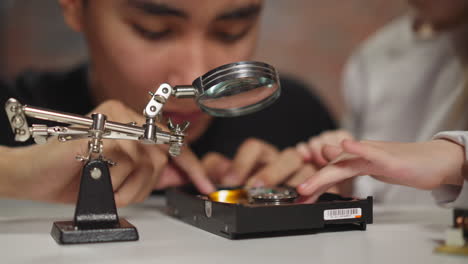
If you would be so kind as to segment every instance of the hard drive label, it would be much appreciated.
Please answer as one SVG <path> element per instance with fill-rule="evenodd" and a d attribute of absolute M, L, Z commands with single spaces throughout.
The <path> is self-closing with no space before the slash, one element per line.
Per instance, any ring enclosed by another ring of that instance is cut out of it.
<path fill-rule="evenodd" d="M 333 209 L 325 210 L 324 213 L 324 220 L 329 220 L 348 219 L 361 218 L 362 216 L 362 209 L 360 208 L 345 208 L 343 209 Z"/>

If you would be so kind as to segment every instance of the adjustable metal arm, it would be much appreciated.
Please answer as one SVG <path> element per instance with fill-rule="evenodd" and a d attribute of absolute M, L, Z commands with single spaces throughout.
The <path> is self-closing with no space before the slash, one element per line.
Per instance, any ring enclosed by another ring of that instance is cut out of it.
<path fill-rule="evenodd" d="M 178 98 L 194 98 L 198 96 L 199 94 L 199 92 L 195 87 L 186 85 L 178 85 L 173 88 L 173 95 Z"/>
<path fill-rule="evenodd" d="M 80 159 L 87 160 L 93 152 L 101 155 L 102 149 L 102 139 L 117 139 L 136 140 L 151 144 L 170 144 L 169 153 L 174 156 L 179 155 L 184 141 L 184 132 L 190 123 L 186 122 L 181 127 L 179 124 L 175 125 L 169 120 L 168 125 L 170 132 L 163 131 L 157 126 L 156 121 L 161 114 L 164 105 L 171 95 L 176 96 L 177 90 L 166 84 L 162 84 L 152 96 L 148 104 L 143 112 L 146 118 L 146 123 L 141 127 L 137 126 L 136 123 L 126 124 L 116 122 L 108 121 L 106 116 L 98 113 L 94 114 L 90 117 L 50 110 L 38 107 L 23 105 L 13 98 L 8 100 L 5 107 L 16 141 L 26 141 L 32 136 L 36 143 L 46 143 L 48 138 L 56 136 L 61 142 L 78 139 L 89 138 L 89 152 L 87 157 L 81 157 Z M 29 127 L 25 116 L 68 124 L 81 127 L 66 127 L 62 126 L 48 127 L 45 125 L 33 125 Z M 188 89 L 182 91 L 183 96 L 188 96 Z"/>

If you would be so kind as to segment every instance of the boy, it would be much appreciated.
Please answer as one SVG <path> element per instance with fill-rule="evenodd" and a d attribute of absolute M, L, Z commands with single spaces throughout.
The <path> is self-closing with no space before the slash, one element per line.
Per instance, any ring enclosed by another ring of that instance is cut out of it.
<path fill-rule="evenodd" d="M 15 97 L 22 103 L 80 114 L 99 112 L 107 115 L 110 121 L 143 123 L 141 112 L 148 99 L 148 92 L 164 82 L 174 85 L 190 84 L 195 78 L 216 67 L 231 62 L 248 60 L 254 52 L 263 2 L 259 0 L 205 0 L 201 1 L 179 0 L 107 0 L 97 1 L 75 0 L 60 0 L 66 22 L 74 30 L 84 34 L 89 51 L 89 64 L 68 73 L 42 74 L 30 73 L 21 77 L 13 85 L 0 84 L 0 105 L 4 104 L 9 97 Z M 119 164 L 111 168 L 112 181 L 117 205 L 121 206 L 143 200 L 153 190 L 181 184 L 190 179 L 202 193 L 209 193 L 215 190 L 203 167 L 205 160 L 211 157 L 219 157 L 226 161 L 227 169 L 248 171 L 277 155 L 278 149 L 288 146 L 322 130 L 334 128 L 332 120 L 319 101 L 311 95 L 298 83 L 284 80 L 282 95 L 278 102 L 265 111 L 249 116 L 225 120 L 212 118 L 199 109 L 192 99 L 172 99 L 166 102 L 164 115 L 179 124 L 185 120 L 191 122 L 186 139 L 190 147 L 183 150 L 181 156 L 169 160 L 164 146 L 150 146 L 128 141 L 109 141 L 105 143 L 104 155 Z M 52 141 L 46 144 L 14 148 L 15 143 L 8 127 L 8 121 L 3 113 L 0 117 L 1 126 L 4 130 L 0 135 L 0 169 L 0 196 L 63 202 L 71 202 L 76 200 L 81 164 L 74 160 L 74 155 L 85 152 L 86 142 L 79 141 L 62 144 Z M 307 108 L 318 114 L 313 124 L 304 124 L 300 119 L 302 111 Z M 197 159 L 205 157 L 202 163 Z"/>

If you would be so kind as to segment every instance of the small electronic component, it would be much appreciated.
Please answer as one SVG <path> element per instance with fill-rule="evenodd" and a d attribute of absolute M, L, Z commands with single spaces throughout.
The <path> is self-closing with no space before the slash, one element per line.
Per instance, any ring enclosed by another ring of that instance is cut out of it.
<path fill-rule="evenodd" d="M 468 210 L 459 208 L 454 210 L 453 221 L 453 227 L 446 230 L 445 236 L 445 240 L 443 244 L 435 249 L 436 252 L 441 253 L 459 255 L 463 255 L 468 256 Z"/>

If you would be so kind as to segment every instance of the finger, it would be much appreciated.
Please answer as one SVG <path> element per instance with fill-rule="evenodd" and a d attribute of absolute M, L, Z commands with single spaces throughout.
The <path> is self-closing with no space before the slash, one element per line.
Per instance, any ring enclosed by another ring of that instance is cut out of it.
<path fill-rule="evenodd" d="M 110 171 L 113 189 L 114 191 L 119 189 L 129 175 L 135 168 L 135 164 L 137 159 L 134 157 L 138 156 L 138 152 L 137 143 L 133 142 L 128 142 L 112 140 L 106 140 L 105 145 L 104 155 L 109 159 L 115 162 L 116 166 L 111 166 Z"/>
<path fill-rule="evenodd" d="M 313 165 L 309 164 L 308 164 L 306 165 L 305 165 L 295 174 L 287 181 L 287 185 L 290 186 L 295 187 L 299 185 L 304 182 L 305 182 L 306 179 L 310 177 L 315 174 L 317 170 L 316 169 Z"/>
<path fill-rule="evenodd" d="M 165 166 L 161 173 L 160 173 L 158 181 L 154 184 L 154 189 L 158 190 L 168 188 L 168 187 L 179 186 L 190 182 L 189 180 L 183 171 L 181 171 L 174 166 L 170 164 L 166 165 L 168 166 Z"/>
<path fill-rule="evenodd" d="M 324 166 L 328 163 L 322 155 L 322 149 L 323 145 L 320 139 L 320 138 L 315 137 L 311 139 L 310 139 L 308 143 L 308 145 L 311 155 L 311 161 L 315 164 L 319 166 Z"/>
<path fill-rule="evenodd" d="M 311 153 L 306 143 L 305 142 L 301 142 L 296 145 L 296 149 L 298 152 L 302 157 L 304 161 L 310 161 L 311 159 Z"/>
<path fill-rule="evenodd" d="M 323 148 L 322 151 L 322 156 L 329 162 L 337 158 L 343 151 L 344 150 L 340 147 L 335 146 L 326 144 Z"/>
<path fill-rule="evenodd" d="M 126 149 L 129 151 L 124 153 L 129 156 L 132 161 L 131 171 L 127 176 L 122 184 L 115 192 L 115 198 L 117 206 L 121 207 L 126 205 L 144 200 L 151 192 L 152 188 L 152 182 L 155 171 L 149 156 L 144 150 L 141 145 L 135 144 L 135 142 L 127 142 L 123 141 L 118 143 L 122 150 Z M 132 144 L 124 144 L 126 143 L 134 143 Z"/>
<path fill-rule="evenodd" d="M 110 166 L 109 171 L 110 172 L 112 185 L 114 192 L 120 188 L 122 186 L 126 179 L 134 169 L 134 163 L 132 159 L 126 155 L 119 155 L 119 157 L 117 158 L 112 159 L 116 164 L 116 166 Z"/>
<path fill-rule="evenodd" d="M 210 179 L 217 183 L 220 183 L 224 175 L 225 176 L 228 172 L 228 171 L 232 165 L 232 161 L 231 161 L 219 153 L 213 152 L 212 152 L 205 155 L 202 160 L 202 165 L 204 168 L 207 174 Z"/>
<path fill-rule="evenodd" d="M 349 132 L 345 130 L 338 130 L 336 134 L 341 140 L 340 139 L 340 144 L 341 144 L 343 140 L 349 139 L 350 140 L 354 140 L 354 136 Z"/>
<path fill-rule="evenodd" d="M 360 175 L 362 171 L 365 171 L 369 163 L 365 160 L 361 158 L 352 158 L 338 161 L 335 163 L 330 164 L 320 170 L 308 179 L 305 182 L 298 186 L 298 191 L 301 195 L 310 196 L 316 193 L 320 189 L 325 187 L 323 186 L 332 185 L 349 178 Z"/>
<path fill-rule="evenodd" d="M 174 181 L 181 178 L 178 174 L 168 175 L 165 171 L 168 166 L 169 162 L 168 153 L 167 155 L 167 150 L 163 150 L 160 146 L 152 145 L 148 145 L 142 144 L 141 147 L 146 156 L 149 158 L 149 162 L 153 169 L 152 181 L 149 184 L 152 189 L 161 188 L 161 186 L 174 186 L 170 183 L 176 182 Z"/>
<path fill-rule="evenodd" d="M 338 130 L 334 131 L 328 131 L 321 133 L 318 137 L 313 137 L 309 140 L 308 144 L 311 154 L 312 152 L 311 158 L 312 162 L 320 166 L 325 166 L 328 161 L 323 155 L 323 149 L 324 145 L 339 146 L 343 140 L 348 139 L 353 139 L 353 136 L 348 132 L 344 130 Z"/>
<path fill-rule="evenodd" d="M 259 166 L 272 161 L 278 156 L 278 152 L 276 148 L 269 144 L 260 140 L 256 139 L 248 139 L 241 145 L 233 161 L 231 169 L 221 183 L 228 185 L 233 185 L 233 186 L 242 184 L 253 171 Z"/>
<path fill-rule="evenodd" d="M 152 189 L 154 174 L 154 169 L 148 154 L 146 153 L 141 145 L 135 142 L 125 141 L 114 141 L 109 157 L 118 164 L 115 166 L 111 167 L 112 183 L 115 194 L 119 193 L 119 198 L 116 196 L 115 200 L 120 199 L 118 205 L 121 206 L 125 206 L 131 203 L 141 201 L 148 196 Z"/>
<path fill-rule="evenodd" d="M 58 197 L 49 200 L 52 202 L 57 201 L 61 203 L 76 203 L 78 197 L 78 193 L 81 180 L 80 176 L 76 175 L 63 189 L 57 196 Z"/>
<path fill-rule="evenodd" d="M 334 132 L 325 132 L 320 135 L 320 140 L 321 140 L 323 145 L 327 144 L 330 145 L 339 146 L 342 140 L 339 135 L 336 131 L 332 131 Z"/>
<path fill-rule="evenodd" d="M 338 130 L 334 131 L 330 131 L 322 133 L 320 136 L 321 139 L 324 144 L 327 144 L 335 146 L 339 146 L 342 142 L 344 140 L 349 139 L 353 139 L 353 136 L 348 132 L 344 130 Z"/>
<path fill-rule="evenodd" d="M 326 190 L 326 192 L 336 194 L 340 194 L 340 189 L 338 185 L 339 185 L 339 183 L 336 185 L 334 185 L 330 188 Z"/>
<path fill-rule="evenodd" d="M 289 148 L 280 153 L 279 157 L 274 161 L 254 175 L 245 185 L 254 187 L 269 186 L 273 186 L 278 184 L 282 182 L 288 178 L 296 171 L 300 169 L 303 164 L 302 158 L 294 148 Z"/>
<path fill-rule="evenodd" d="M 134 171 L 127 177 L 125 181 L 122 185 L 115 193 L 115 201 L 117 207 L 124 207 L 136 201 L 136 197 L 138 196 L 139 192 L 143 187 L 145 183 L 143 174 L 148 173 L 147 169 L 138 169 Z"/>
<path fill-rule="evenodd" d="M 204 194 L 208 194 L 215 191 L 215 187 L 208 178 L 201 164 L 201 163 L 195 155 L 189 148 L 185 147 L 180 155 L 172 158 L 172 159 L 177 166 L 184 171 L 187 175 L 193 182 L 200 192 Z"/>
<path fill-rule="evenodd" d="M 383 150 L 371 145 L 362 143 L 363 142 L 357 142 L 353 140 L 345 140 L 342 144 L 343 150 L 348 153 L 359 156 L 368 161 L 370 166 L 368 167 L 368 171 L 364 172 L 367 174 L 379 174 L 386 171 L 391 171 L 393 167 L 394 162 L 394 158 L 388 153 Z"/>
<path fill-rule="evenodd" d="M 328 184 L 320 188 L 311 195 L 309 196 L 300 196 L 299 201 L 299 203 L 308 204 L 317 202 L 321 195 L 323 194 L 333 186 L 333 184 Z"/>
<path fill-rule="evenodd" d="M 144 201 L 150 195 L 154 188 L 154 186 L 159 177 L 159 174 L 161 170 L 162 172 L 162 168 L 156 168 L 151 162 L 151 160 L 149 154 L 143 153 L 145 154 L 141 165 L 138 165 L 146 169 L 139 175 L 139 177 L 143 177 L 142 182 L 143 182 L 143 186 L 142 187 L 138 192 L 134 199 L 134 202 L 138 203 Z"/>

